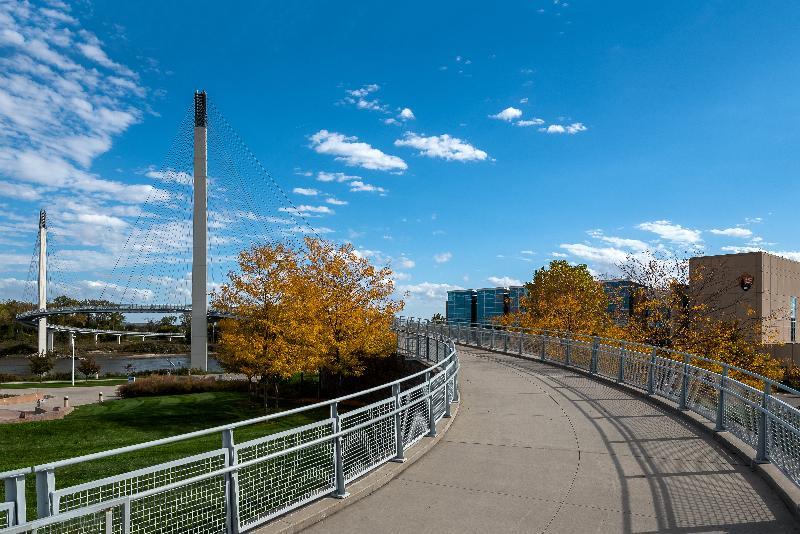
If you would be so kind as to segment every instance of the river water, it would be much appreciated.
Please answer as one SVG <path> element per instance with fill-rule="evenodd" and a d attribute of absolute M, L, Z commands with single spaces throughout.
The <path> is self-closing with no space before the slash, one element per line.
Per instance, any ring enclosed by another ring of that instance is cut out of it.
<path fill-rule="evenodd" d="M 189 367 L 190 356 L 185 354 L 150 354 L 130 356 L 123 356 L 103 354 L 92 355 L 100 368 L 100 376 L 108 373 L 119 374 L 128 374 L 128 367 L 130 363 L 133 372 L 151 371 Z M 20 356 L 8 356 L 0 358 L 0 373 L 23 375 L 30 375 L 29 363 L 26 357 Z M 71 373 L 71 358 L 60 358 L 55 361 L 54 373 Z M 208 356 L 208 369 L 212 372 L 222 372 L 221 368 L 216 360 Z"/>

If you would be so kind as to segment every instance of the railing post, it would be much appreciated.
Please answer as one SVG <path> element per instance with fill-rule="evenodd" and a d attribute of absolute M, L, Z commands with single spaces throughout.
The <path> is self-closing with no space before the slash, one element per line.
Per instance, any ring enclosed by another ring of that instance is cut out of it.
<path fill-rule="evenodd" d="M 226 521 L 228 528 L 228 532 L 235 534 L 239 533 L 239 498 L 238 471 L 231 471 L 226 474 L 225 486 L 226 484 Z M 238 460 L 234 438 L 233 429 L 226 429 L 222 431 L 222 447 L 227 450 L 227 467 L 237 466 Z"/>
<path fill-rule="evenodd" d="M 345 486 L 345 479 L 343 461 L 342 440 L 341 436 L 334 437 L 334 461 L 335 483 L 334 497 L 342 499 L 348 496 Z M 333 433 L 338 434 L 341 430 L 341 426 L 340 417 L 338 413 L 338 402 L 332 402 L 330 406 L 330 415 L 333 420 Z"/>
<path fill-rule="evenodd" d="M 20 525 L 26 522 L 27 518 L 25 486 L 25 474 L 18 474 L 5 479 L 4 483 L 5 491 L 5 499 L 10 502 L 14 502 L 15 508 L 13 516 L 9 518 L 9 526 Z"/>
<path fill-rule="evenodd" d="M 761 413 L 759 418 L 758 433 L 758 438 L 756 462 L 764 463 L 769 462 L 768 453 L 768 428 L 769 418 L 768 414 L 769 400 L 771 393 L 771 384 L 765 380 L 762 394 Z"/>
<path fill-rule="evenodd" d="M 504 345 L 503 352 L 507 353 L 508 351 L 508 345 L 510 333 L 506 331 L 503 334 Z"/>
<path fill-rule="evenodd" d="M 415 334 L 416 338 L 416 348 L 415 346 L 416 352 L 416 358 L 420 360 L 420 335 L 418 332 Z"/>
<path fill-rule="evenodd" d="M 36 472 L 36 484 L 37 506 L 37 517 L 42 518 L 47 517 L 51 515 L 51 509 L 50 496 L 55 490 L 55 474 L 53 469 L 44 470 Z"/>
<path fill-rule="evenodd" d="M 431 376 L 431 372 L 429 371 L 425 374 L 426 382 L 428 415 L 429 431 L 427 435 L 429 437 L 437 437 L 434 409 L 433 400 L 433 393 Z"/>
<path fill-rule="evenodd" d="M 624 383 L 624 375 L 626 360 L 626 349 L 624 345 L 621 345 L 619 352 L 619 365 L 617 377 L 617 383 Z"/>
<path fill-rule="evenodd" d="M 546 332 L 540 336 L 542 341 L 541 345 L 541 349 L 540 358 L 543 362 L 546 358 L 546 347 L 548 340 L 548 336 Z"/>
<path fill-rule="evenodd" d="M 524 336 L 523 332 L 520 332 L 518 333 L 519 337 L 519 344 L 518 351 L 520 356 L 524 355 L 523 354 L 523 336 Z"/>
<path fill-rule="evenodd" d="M 452 381 L 452 377 L 448 377 L 447 374 L 448 371 L 445 368 L 444 372 L 446 377 L 445 382 L 444 415 L 443 417 L 448 418 L 452 418 L 451 409 L 451 403 Z"/>
<path fill-rule="evenodd" d="M 598 359 L 599 345 L 599 336 L 593 336 L 592 348 L 591 353 L 590 370 L 590 374 L 596 374 L 597 372 Z"/>
<path fill-rule="evenodd" d="M 648 368 L 647 385 L 647 394 L 651 396 L 654 394 L 655 377 L 656 367 L 657 352 L 657 348 L 654 347 L 652 351 Z"/>
<path fill-rule="evenodd" d="M 476 327 L 475 332 L 476 330 L 476 335 L 477 347 L 480 348 L 482 347 L 482 330 L 480 327 Z"/>
<path fill-rule="evenodd" d="M 392 461 L 399 463 L 405 462 L 404 451 L 404 444 L 402 422 L 403 413 L 398 411 L 394 416 L 394 420 L 396 437 L 395 456 Z M 392 391 L 395 401 L 395 409 L 399 410 L 401 406 L 401 388 L 400 384 L 392 384 Z"/>
<path fill-rule="evenodd" d="M 679 410 L 686 410 L 688 402 L 689 375 L 688 377 L 690 360 L 691 356 L 687 354 L 684 357 L 683 370 L 681 390 L 679 400 Z"/>
<path fill-rule="evenodd" d="M 566 345 L 565 349 L 565 363 L 566 367 L 571 365 L 571 354 L 572 344 L 570 334 L 567 334 L 565 338 Z"/>
<path fill-rule="evenodd" d="M 726 399 L 725 389 L 727 384 L 727 379 L 729 371 L 729 368 L 727 364 L 723 364 L 722 372 L 720 377 L 718 395 L 718 404 L 717 409 L 715 431 L 725 431 L 725 419 L 726 409 L 725 405 Z"/>
<path fill-rule="evenodd" d="M 425 355 L 427 361 L 431 361 L 430 354 L 430 338 L 427 331 L 427 324 L 426 327 L 426 331 L 425 338 L 426 342 Z"/>

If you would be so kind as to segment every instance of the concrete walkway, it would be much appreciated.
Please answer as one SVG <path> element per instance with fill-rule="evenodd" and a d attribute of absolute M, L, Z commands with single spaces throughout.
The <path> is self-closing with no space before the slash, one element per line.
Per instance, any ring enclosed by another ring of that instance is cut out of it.
<path fill-rule="evenodd" d="M 700 430 L 640 398 L 568 370 L 460 346 L 462 403 L 457 417 L 444 439 L 421 459 L 380 490 L 307 530 L 311 533 L 470 532 L 581 533 L 594 532 L 751 533 L 766 534 L 800 532 L 800 528 L 782 502 L 749 467 L 725 451 Z"/>

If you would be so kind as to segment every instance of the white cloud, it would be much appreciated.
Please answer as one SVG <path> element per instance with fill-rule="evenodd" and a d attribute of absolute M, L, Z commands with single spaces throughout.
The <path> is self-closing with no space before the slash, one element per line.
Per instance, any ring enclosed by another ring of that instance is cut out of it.
<path fill-rule="evenodd" d="M 520 120 L 515 123 L 517 126 L 524 127 L 538 126 L 544 124 L 545 120 L 538 118 L 527 120 Z"/>
<path fill-rule="evenodd" d="M 319 216 L 324 215 L 329 215 L 335 212 L 326 206 L 300 205 L 295 207 L 283 207 L 279 208 L 279 211 L 289 213 L 291 214 Z"/>
<path fill-rule="evenodd" d="M 411 279 L 413 277 L 409 274 L 404 272 L 398 271 L 394 271 L 393 274 L 393 278 L 398 281 L 406 281 Z"/>
<path fill-rule="evenodd" d="M 376 92 L 380 89 L 380 86 L 376 84 L 368 84 L 358 89 L 352 90 L 346 90 L 347 95 L 344 99 L 345 103 L 354 105 L 359 109 L 384 112 L 386 111 L 386 106 L 380 102 L 377 98 L 373 99 L 366 98 L 370 95 Z"/>
<path fill-rule="evenodd" d="M 399 266 L 405 269 L 415 268 L 415 262 L 405 256 L 402 256 L 396 260 Z"/>
<path fill-rule="evenodd" d="M 412 110 L 411 109 L 406 107 L 401 110 L 398 116 L 398 118 L 405 121 L 409 120 L 413 120 L 416 118 Z"/>
<path fill-rule="evenodd" d="M 711 229 L 710 233 L 717 235 L 732 237 L 743 238 L 748 238 L 753 235 L 752 231 L 746 228 L 736 227 L 731 228 L 721 229 Z"/>
<path fill-rule="evenodd" d="M 378 193 L 382 195 L 386 193 L 385 189 L 381 187 L 372 185 L 359 180 L 354 180 L 349 183 L 351 193 L 352 192 L 371 192 Z"/>
<path fill-rule="evenodd" d="M 569 256 L 569 255 L 564 253 L 558 252 L 552 252 L 551 255 L 552 257 L 559 258 L 565 258 Z"/>
<path fill-rule="evenodd" d="M 487 153 L 479 149 L 460 139 L 451 136 L 447 134 L 427 137 L 411 132 L 407 132 L 403 139 L 399 139 L 394 142 L 395 146 L 405 146 L 414 148 L 419 150 L 421 155 L 434 158 L 440 158 L 450 161 L 483 161 L 488 157 Z"/>
<path fill-rule="evenodd" d="M 533 255 L 536 253 L 532 250 L 523 250 L 519 252 L 521 253 L 519 254 L 528 255 Z"/>
<path fill-rule="evenodd" d="M 326 203 L 333 205 L 340 206 L 346 205 L 349 203 L 346 201 L 338 199 L 334 197 L 330 197 L 326 199 Z"/>
<path fill-rule="evenodd" d="M 597 247 L 581 243 L 573 244 L 560 244 L 561 248 L 568 251 L 570 255 L 574 256 L 583 260 L 592 261 L 608 266 L 615 266 L 625 262 L 630 254 L 615 247 Z M 560 257 L 557 253 L 553 253 L 554 256 Z"/>
<path fill-rule="evenodd" d="M 649 249 L 648 244 L 640 240 L 611 236 L 607 236 L 600 230 L 592 230 L 587 233 L 593 237 L 618 247 L 627 248 L 637 251 L 643 251 Z"/>
<path fill-rule="evenodd" d="M 358 141 L 358 137 L 350 137 L 323 129 L 314 134 L 310 138 L 312 148 L 318 153 L 334 156 L 336 160 L 341 161 L 350 166 L 359 166 L 367 169 L 402 172 L 407 169 L 407 165 L 401 158 L 386 154 L 366 143 Z"/>
<path fill-rule="evenodd" d="M 555 124 L 548 125 L 546 128 L 542 128 L 539 130 L 549 134 L 564 134 L 573 135 L 587 130 L 588 129 L 583 123 L 579 122 L 575 122 L 567 125 Z"/>
<path fill-rule="evenodd" d="M 349 175 L 339 172 L 332 173 L 328 172 L 320 171 L 317 175 L 317 180 L 323 182 L 336 182 L 341 183 L 348 182 L 354 180 L 361 180 L 361 177 L 357 176 Z"/>
<path fill-rule="evenodd" d="M 796 261 L 800 261 L 800 251 L 781 251 L 765 250 L 759 247 L 743 246 L 742 247 L 736 246 L 722 246 L 721 251 L 728 252 L 738 254 L 738 253 L 757 252 L 764 252 L 792 260 Z"/>
<path fill-rule="evenodd" d="M 518 119 L 522 116 L 522 112 L 519 108 L 509 107 L 493 115 L 490 115 L 490 118 L 507 121 L 512 121 Z"/>
<path fill-rule="evenodd" d="M 675 224 L 668 220 L 656 220 L 658 221 L 645 222 L 638 225 L 637 228 L 657 234 L 660 237 L 674 243 L 683 244 L 697 244 L 701 242 L 701 231 L 692 229 L 685 228 L 678 224 Z"/>
<path fill-rule="evenodd" d="M 319 191 L 315 189 L 311 188 L 305 188 L 297 187 L 293 189 L 293 193 L 305 196 L 317 196 L 319 193 Z"/>
<path fill-rule="evenodd" d="M 451 260 L 452 258 L 452 253 L 450 252 L 444 252 L 433 255 L 433 258 L 436 263 L 445 263 Z"/>
<path fill-rule="evenodd" d="M 427 299 L 439 301 L 443 304 L 446 299 L 447 291 L 464 289 L 462 287 L 445 283 L 440 283 L 422 282 L 422 283 L 410 285 L 399 285 L 397 290 L 403 293 L 408 293 L 410 298 L 415 299 Z"/>
<path fill-rule="evenodd" d="M 486 279 L 493 285 L 499 287 L 519 286 L 523 284 L 520 280 L 506 276 L 500 277 L 495 276 L 491 276 Z"/>

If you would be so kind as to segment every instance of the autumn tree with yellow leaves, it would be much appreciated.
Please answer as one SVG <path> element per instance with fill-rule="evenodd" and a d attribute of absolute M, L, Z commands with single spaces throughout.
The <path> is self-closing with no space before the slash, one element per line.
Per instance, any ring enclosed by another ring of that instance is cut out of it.
<path fill-rule="evenodd" d="M 212 303 L 215 308 L 235 317 L 221 321 L 221 331 L 217 359 L 225 370 L 244 374 L 251 379 L 256 378 L 278 397 L 278 386 L 284 380 L 298 373 L 324 372 L 337 377 L 362 374 L 368 359 L 385 357 L 394 353 L 396 338 L 391 330 L 392 316 L 402 308 L 402 303 L 390 298 L 394 290 L 389 267 L 377 268 L 356 253 L 351 245 L 336 245 L 317 238 L 305 238 L 304 247 L 295 248 L 280 244 L 256 246 L 239 254 L 239 271 L 229 273 L 230 280 L 213 295 Z"/>
<path fill-rule="evenodd" d="M 546 267 L 535 270 L 532 281 L 526 284 L 527 295 L 521 299 L 520 312 L 503 317 L 503 323 L 521 327 L 587 334 L 609 335 L 614 328 L 614 323 L 608 311 L 609 299 L 602 287 L 594 278 L 586 265 L 571 265 L 565 260 L 554 260 Z"/>
<path fill-rule="evenodd" d="M 729 298 L 730 281 L 721 276 L 722 271 L 699 267 L 690 272 L 688 260 L 678 257 L 661 257 L 655 254 L 646 254 L 639 257 L 630 257 L 620 267 L 626 278 L 636 282 L 638 288 L 633 292 L 631 316 L 624 330 L 624 337 L 630 340 L 673 349 L 710 358 L 763 375 L 775 380 L 781 380 L 784 372 L 781 362 L 770 357 L 763 342 L 772 338 L 768 327 L 771 317 L 758 317 L 750 308 L 745 315 L 733 313 L 733 308 L 745 304 Z M 731 375 L 740 380 L 754 382 L 743 375 L 735 372 Z"/>

